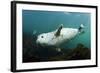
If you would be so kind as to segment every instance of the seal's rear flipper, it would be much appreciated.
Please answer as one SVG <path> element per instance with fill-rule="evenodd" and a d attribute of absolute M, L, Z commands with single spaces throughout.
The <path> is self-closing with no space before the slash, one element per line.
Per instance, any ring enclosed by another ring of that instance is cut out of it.
<path fill-rule="evenodd" d="M 60 36 L 61 29 L 63 28 L 63 24 L 61 24 L 59 28 L 57 30 L 55 34 L 56 38 L 58 36 Z"/>
<path fill-rule="evenodd" d="M 84 25 L 82 23 L 78 29 L 80 33 L 81 31 L 82 33 L 82 29 L 84 28 Z"/>

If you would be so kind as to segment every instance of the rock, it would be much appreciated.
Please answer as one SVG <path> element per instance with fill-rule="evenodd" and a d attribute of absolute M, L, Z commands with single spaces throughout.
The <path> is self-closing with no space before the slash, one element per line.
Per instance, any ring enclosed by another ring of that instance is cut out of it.
<path fill-rule="evenodd" d="M 90 59 L 91 57 L 90 58 L 91 52 L 90 54 L 90 49 L 85 47 L 84 45 L 80 44 L 78 44 L 76 48 L 70 49 L 69 48 L 69 52 L 65 53 L 64 54 L 60 56 L 50 57 L 49 60 L 51 61 L 55 61 L 68 60 L 77 60 Z M 68 51 L 67 49 L 66 51 Z M 65 51 L 65 50 L 64 49 L 64 51 Z"/>

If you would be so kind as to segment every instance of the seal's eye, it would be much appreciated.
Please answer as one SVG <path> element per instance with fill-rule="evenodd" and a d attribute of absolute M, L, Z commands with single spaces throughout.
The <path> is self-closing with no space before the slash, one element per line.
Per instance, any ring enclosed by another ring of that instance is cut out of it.
<path fill-rule="evenodd" d="M 43 36 L 40 37 L 43 38 Z"/>

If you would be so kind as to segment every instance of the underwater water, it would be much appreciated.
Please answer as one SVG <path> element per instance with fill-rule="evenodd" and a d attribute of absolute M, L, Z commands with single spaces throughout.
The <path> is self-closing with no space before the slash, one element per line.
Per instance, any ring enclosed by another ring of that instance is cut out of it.
<path fill-rule="evenodd" d="M 90 31 L 91 27 L 91 14 L 89 13 L 72 12 L 68 12 L 52 11 L 45 11 L 29 10 L 23 10 L 22 13 L 23 35 L 23 62 L 33 62 L 44 61 L 48 61 L 52 59 L 54 60 L 58 60 L 60 59 L 57 59 L 61 57 L 62 61 L 63 60 L 65 59 L 62 59 L 62 55 L 55 51 L 51 49 L 50 51 L 50 48 L 52 47 L 46 47 L 46 49 L 40 49 L 42 48 L 35 43 L 35 42 L 37 38 L 35 37 L 42 33 L 47 33 L 53 31 L 57 29 L 59 25 L 63 24 L 63 27 L 66 28 L 77 28 L 77 30 L 82 23 L 84 26 L 84 33 L 81 34 L 77 36 L 73 39 L 68 42 L 63 44 L 60 48 L 63 48 L 63 52 L 64 50 L 68 51 L 70 49 L 72 50 L 76 48 L 81 46 L 82 48 L 85 47 L 82 49 L 84 53 L 84 50 L 85 49 L 85 53 L 86 52 L 90 53 L 91 45 L 91 29 Z M 56 55 L 56 59 L 52 58 L 52 56 Z M 86 50 L 87 48 L 88 50 L 87 52 Z M 82 51 L 78 51 L 78 52 L 82 52 Z M 29 58 L 33 58 L 32 60 Z M 87 55 L 87 54 L 88 53 L 84 54 Z M 67 53 L 66 51 L 65 53 Z M 59 56 L 57 55 L 61 55 Z M 64 56 L 66 56 L 65 54 Z M 79 59 L 78 57 L 77 59 Z"/>

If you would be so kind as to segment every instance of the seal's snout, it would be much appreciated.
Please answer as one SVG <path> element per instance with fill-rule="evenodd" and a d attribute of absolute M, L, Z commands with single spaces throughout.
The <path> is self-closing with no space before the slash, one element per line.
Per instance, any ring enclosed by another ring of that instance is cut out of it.
<path fill-rule="evenodd" d="M 37 37 L 36 43 L 39 44 L 39 41 Z"/>
<path fill-rule="evenodd" d="M 38 39 L 37 38 L 36 43 L 39 47 L 40 45 L 40 43 Z"/>

